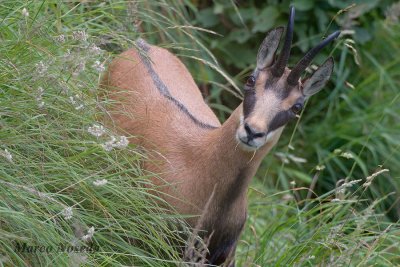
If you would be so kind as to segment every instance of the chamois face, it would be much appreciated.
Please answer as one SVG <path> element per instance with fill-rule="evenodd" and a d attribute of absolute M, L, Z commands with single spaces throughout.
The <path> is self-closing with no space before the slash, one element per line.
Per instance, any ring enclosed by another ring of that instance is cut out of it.
<path fill-rule="evenodd" d="M 277 50 L 281 36 L 283 32 L 283 27 L 279 27 L 269 31 L 259 49 L 257 57 L 257 67 L 248 78 L 244 86 L 244 94 L 243 109 L 239 126 L 236 132 L 236 138 L 242 148 L 246 150 L 256 150 L 273 139 L 275 134 L 280 133 L 283 127 L 290 121 L 296 119 L 303 109 L 304 102 L 307 98 L 321 90 L 329 79 L 333 70 L 334 63 L 332 58 L 328 58 L 314 73 L 311 77 L 302 82 L 299 77 L 319 50 L 338 36 L 340 32 L 335 32 L 329 36 L 317 46 L 310 50 L 296 66 L 291 70 L 286 67 L 290 52 L 294 15 L 294 10 L 292 7 L 286 34 L 286 39 L 281 52 L 279 58 L 275 59 L 275 54 Z"/>

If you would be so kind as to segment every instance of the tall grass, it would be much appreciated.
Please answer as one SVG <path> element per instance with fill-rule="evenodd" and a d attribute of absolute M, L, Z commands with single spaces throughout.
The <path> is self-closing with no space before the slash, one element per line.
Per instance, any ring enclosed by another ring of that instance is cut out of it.
<path fill-rule="evenodd" d="M 150 193 L 148 174 L 141 169 L 141 163 L 147 158 L 132 144 L 127 144 L 123 134 L 116 129 L 102 127 L 101 122 L 106 115 L 109 102 L 102 98 L 98 85 L 102 72 L 115 54 L 133 45 L 132 41 L 141 36 L 151 42 L 171 49 L 185 61 L 198 81 L 206 83 L 217 74 L 227 82 L 212 83 L 239 96 L 233 80 L 226 74 L 207 46 L 203 44 L 203 36 L 216 34 L 191 25 L 191 14 L 198 10 L 192 1 L 115 1 L 93 2 L 25 1 L 4 0 L 0 4 L 0 198 L 0 266 L 68 266 L 89 265 L 175 266 L 181 261 L 175 246 L 181 241 L 180 217 L 167 212 L 159 205 L 160 201 Z M 376 265 L 386 266 L 399 264 L 399 224 L 387 219 L 388 203 L 394 203 L 398 189 L 399 140 L 395 137 L 399 134 L 398 76 L 399 31 L 397 26 L 382 22 L 376 34 L 375 46 L 359 48 L 363 64 L 360 68 L 348 64 L 353 55 L 341 44 L 334 55 L 340 58 L 330 90 L 310 101 L 299 125 L 289 128 L 272 155 L 267 157 L 257 176 L 249 192 L 250 201 L 249 218 L 237 254 L 238 266 Z M 230 111 L 223 103 L 219 91 L 212 91 L 208 99 L 220 115 Z M 18 252 L 16 246 L 48 246 L 54 251 Z M 60 246 L 83 246 L 97 251 L 70 252 L 57 251 Z M 346 80 L 354 84 L 355 90 L 345 88 Z M 319 193 L 308 193 L 320 189 Z"/>
<path fill-rule="evenodd" d="M 178 229 L 170 226 L 180 219 L 168 214 L 158 206 L 159 200 L 150 195 L 147 174 L 143 173 L 140 166 L 144 156 L 136 150 L 134 143 L 127 146 L 125 138 L 112 129 L 104 129 L 99 123 L 106 114 L 107 103 L 99 97 L 99 79 L 111 55 L 103 49 L 116 50 L 131 46 L 138 33 L 130 23 L 129 6 L 124 2 L 84 3 L 41 1 L 2 1 L 0 11 L 0 37 L 1 41 L 0 52 L 0 141 L 0 266 L 77 266 L 83 263 L 90 266 L 107 265 L 164 266 L 180 259 L 173 244 L 179 242 Z M 61 246 L 88 246 L 97 250 L 78 253 L 58 252 Z M 50 247 L 51 252 L 35 251 L 16 251 L 25 244 L 40 250 L 40 246 Z M 154 12 L 141 13 L 147 16 L 149 21 L 157 22 Z M 162 26 L 155 22 L 155 28 L 161 31 Z M 163 5 L 164 10 L 174 10 Z"/>

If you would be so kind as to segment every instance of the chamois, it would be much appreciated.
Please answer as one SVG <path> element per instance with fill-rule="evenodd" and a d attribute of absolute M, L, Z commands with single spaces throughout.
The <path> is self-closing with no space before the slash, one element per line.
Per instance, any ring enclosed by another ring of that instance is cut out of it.
<path fill-rule="evenodd" d="M 156 190 L 162 190 L 164 199 L 180 214 L 197 215 L 186 220 L 191 227 L 199 227 L 201 236 L 208 239 L 207 263 L 214 265 L 222 264 L 233 257 L 239 237 L 245 223 L 247 214 L 247 190 L 251 179 L 255 174 L 263 158 L 277 142 L 286 124 L 297 117 L 302 110 L 305 100 L 322 89 L 330 78 L 335 64 L 330 56 L 307 80 L 301 80 L 300 77 L 317 53 L 325 46 L 339 36 L 339 31 L 330 35 L 315 47 L 308 51 L 302 59 L 291 70 L 287 67 L 293 35 L 294 11 L 292 6 L 290 13 L 284 44 L 279 57 L 274 57 L 285 27 L 277 27 L 268 32 L 259 49 L 256 60 L 256 67 L 244 85 L 244 100 L 234 111 L 226 122 L 221 125 L 217 117 L 204 101 L 200 92 L 188 70 L 178 58 L 165 49 L 150 45 L 140 38 L 136 42 L 136 48 L 124 52 L 111 63 L 101 83 L 118 101 L 112 113 L 112 119 L 116 125 L 133 136 L 130 141 L 144 148 L 149 158 L 144 164 L 144 169 L 161 177 L 153 179 L 154 184 L 160 185 Z"/>

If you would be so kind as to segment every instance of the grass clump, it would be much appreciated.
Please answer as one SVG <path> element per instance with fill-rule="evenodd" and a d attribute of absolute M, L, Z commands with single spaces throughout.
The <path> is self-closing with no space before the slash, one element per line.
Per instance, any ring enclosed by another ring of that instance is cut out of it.
<path fill-rule="evenodd" d="M 126 12 L 126 2 L 82 4 L 78 3 L 3 1 L 0 10 L 0 37 L 2 44 L 0 48 L 0 221 L 0 266 L 76 266 L 82 264 L 93 266 L 106 265 L 165 266 L 180 259 L 172 243 L 180 240 L 170 223 L 179 220 L 158 207 L 159 200 L 151 196 L 148 187 L 149 181 L 140 166 L 144 156 L 136 150 L 134 144 L 129 144 L 125 136 L 118 135 L 114 129 L 107 129 L 100 124 L 107 102 L 100 99 L 98 85 L 101 74 L 110 55 L 104 48 L 109 48 L 114 43 L 125 47 L 130 41 L 126 39 L 135 33 L 114 31 L 121 26 L 121 15 Z M 67 252 L 65 247 L 89 247 L 83 251 Z M 17 251 L 25 245 L 32 248 Z M 42 252 L 42 246 L 50 251 Z"/>
<path fill-rule="evenodd" d="M 340 185 L 334 190 L 320 196 L 316 196 L 312 193 L 313 198 L 301 198 L 300 192 L 311 192 L 309 188 L 296 186 L 293 182 L 291 190 L 278 192 L 271 190 L 265 191 L 262 184 L 255 184 L 250 194 L 252 200 L 249 211 L 250 215 L 245 232 L 239 246 L 238 252 L 239 266 L 247 266 L 253 264 L 261 266 L 397 266 L 400 262 L 399 238 L 400 230 L 399 224 L 388 221 L 385 214 L 376 211 L 377 206 L 386 199 L 386 197 L 372 201 L 368 200 L 366 193 L 371 185 L 369 181 L 374 179 L 370 177 L 366 179 L 350 181 Z"/>

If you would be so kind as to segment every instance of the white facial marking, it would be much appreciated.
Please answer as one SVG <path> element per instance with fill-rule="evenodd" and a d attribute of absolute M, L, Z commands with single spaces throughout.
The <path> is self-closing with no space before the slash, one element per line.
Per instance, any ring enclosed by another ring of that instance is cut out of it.
<path fill-rule="evenodd" d="M 244 128 L 244 118 L 242 114 L 240 117 L 240 121 L 239 126 L 236 132 L 235 138 L 241 148 L 246 151 L 254 151 L 258 149 L 267 143 L 273 141 L 276 134 L 282 127 L 279 128 L 273 131 L 268 133 L 265 137 L 254 138 L 249 141 L 247 133 L 245 129 Z"/>

